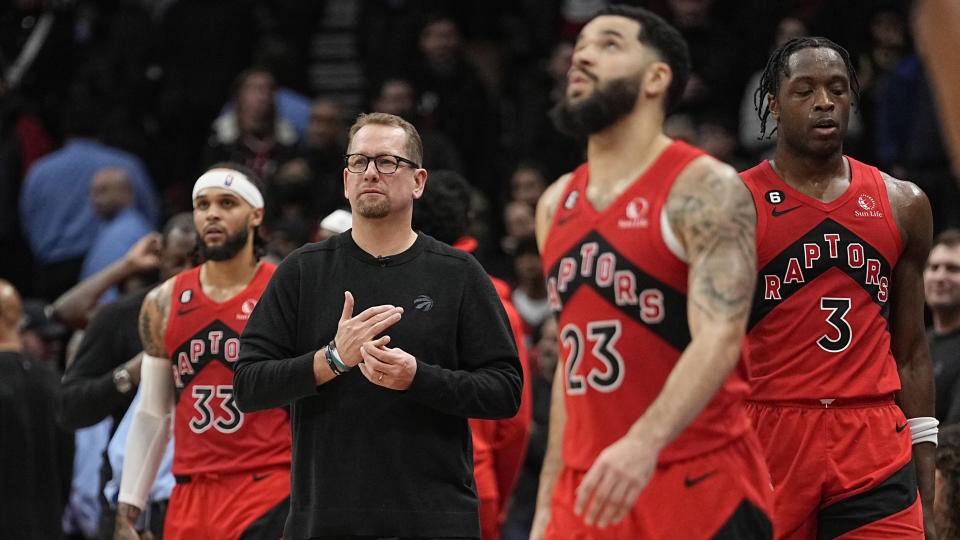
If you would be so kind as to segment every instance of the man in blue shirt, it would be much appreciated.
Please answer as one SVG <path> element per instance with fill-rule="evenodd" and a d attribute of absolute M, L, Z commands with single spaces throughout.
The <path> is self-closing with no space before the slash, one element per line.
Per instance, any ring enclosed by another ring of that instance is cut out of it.
<path fill-rule="evenodd" d="M 141 238 L 155 230 L 135 206 L 135 195 L 129 174 L 123 169 L 118 167 L 108 167 L 97 171 L 90 184 L 90 201 L 95 213 L 102 221 L 93 244 L 85 257 L 80 276 L 81 280 L 88 278 L 123 257 L 132 246 Z M 118 287 L 111 287 L 99 299 L 100 303 L 111 301 L 119 296 Z"/>
<path fill-rule="evenodd" d="M 132 154 L 104 145 L 92 139 L 79 137 L 69 139 L 65 146 L 37 161 L 28 172 L 20 197 L 20 216 L 23 230 L 38 265 L 37 272 L 36 295 L 51 301 L 76 283 L 83 258 L 95 240 L 99 222 L 88 197 L 90 182 L 96 172 L 105 167 L 120 167 L 128 173 L 136 196 L 136 205 L 152 228 L 160 221 L 160 207 L 157 194 L 141 161 Z"/>

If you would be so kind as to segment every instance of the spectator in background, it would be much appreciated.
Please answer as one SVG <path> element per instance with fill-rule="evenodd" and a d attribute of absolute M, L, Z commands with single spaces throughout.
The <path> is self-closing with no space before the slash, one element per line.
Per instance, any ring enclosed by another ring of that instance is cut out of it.
<path fill-rule="evenodd" d="M 411 79 L 418 92 L 419 127 L 440 129 L 453 142 L 463 160 L 463 167 L 471 172 L 471 183 L 483 191 L 490 200 L 496 200 L 501 186 L 497 178 L 493 159 L 499 135 L 499 113 L 489 92 L 476 70 L 465 58 L 459 29 L 454 19 L 440 15 L 431 15 L 426 20 L 418 37 L 419 57 L 411 66 Z"/>
<path fill-rule="evenodd" d="M 0 54 L 0 253 L 5 254 L 0 261 L 0 274 L 10 280 L 15 287 L 25 294 L 32 294 L 33 281 L 31 256 L 17 217 L 17 206 L 24 176 L 32 163 L 52 150 L 52 144 L 46 131 L 37 118 L 31 114 L 18 93 L 7 87 L 4 75 L 6 67 Z"/>
<path fill-rule="evenodd" d="M 266 242 L 264 260 L 274 264 L 278 264 L 293 251 L 310 241 L 311 223 L 303 217 L 287 217 L 271 224 L 266 229 Z"/>
<path fill-rule="evenodd" d="M 560 132 L 549 119 L 547 112 L 555 107 L 563 98 L 566 87 L 567 73 L 570 68 L 574 47 L 571 41 L 561 41 L 555 45 L 549 57 L 545 61 L 535 80 L 529 82 L 529 90 L 523 87 L 519 101 L 520 127 L 521 135 L 520 148 L 522 155 L 531 156 L 543 163 L 550 178 L 555 178 L 574 168 L 584 160 L 586 142 L 583 138 Z"/>
<path fill-rule="evenodd" d="M 511 257 L 515 255 L 518 243 L 520 239 L 533 234 L 535 229 L 534 210 L 525 202 L 515 200 L 507 203 L 503 210 L 503 219 L 505 230 L 505 235 L 501 241 L 501 246 L 504 253 Z"/>
<path fill-rule="evenodd" d="M 532 392 L 532 420 L 527 451 L 523 466 L 511 499 L 506 522 L 503 531 L 503 540 L 528 540 L 533 519 L 541 469 L 548 441 L 551 390 L 559 356 L 559 339 L 556 320 L 551 316 L 546 318 L 533 334 L 533 340 L 535 347 L 531 349 L 530 364 L 532 368 L 528 383 Z"/>
<path fill-rule="evenodd" d="M 936 490 L 934 500 L 937 537 L 941 540 L 952 540 L 960 538 L 960 485 L 960 425 L 951 425 L 942 429 L 939 434 L 939 442 L 936 459 Z"/>
<path fill-rule="evenodd" d="M 943 424 L 960 423 L 960 229 L 947 229 L 935 238 L 923 272 L 923 278 L 926 303 L 932 316 L 932 327 L 928 328 L 926 335 L 933 365 L 936 388 L 936 417 Z"/>
<path fill-rule="evenodd" d="M 108 167 L 98 170 L 90 184 L 90 201 L 95 213 L 102 221 L 95 240 L 84 260 L 80 276 L 83 280 L 106 268 L 123 257 L 137 241 L 155 230 L 135 207 L 135 195 L 129 174 L 123 169 L 118 167 Z M 120 289 L 112 287 L 100 295 L 99 302 L 109 302 L 120 296 Z"/>
<path fill-rule="evenodd" d="M 860 115 L 868 133 L 874 133 L 876 122 L 876 110 L 886 92 L 887 84 L 892 73 L 910 52 L 909 37 L 907 33 L 907 24 L 903 15 L 896 10 L 882 7 L 869 18 L 870 45 L 857 59 L 858 74 L 861 84 Z M 870 148 L 866 149 L 869 156 L 873 158 L 873 140 L 867 137 Z"/>
<path fill-rule="evenodd" d="M 957 181 L 951 172 L 949 157 L 941 134 L 939 112 L 923 67 L 918 56 L 913 54 L 903 60 L 890 75 L 885 92 L 877 106 L 876 137 L 876 157 L 879 165 L 889 170 L 895 177 L 906 178 L 915 183 L 928 195 L 933 211 L 935 233 L 950 227 L 960 227 L 960 189 Z"/>
<path fill-rule="evenodd" d="M 90 182 L 97 171 L 105 167 L 119 167 L 128 173 L 133 185 L 136 198 L 136 207 L 153 227 L 160 220 L 160 206 L 154 187 L 141 161 L 133 155 L 102 144 L 95 139 L 101 108 L 95 101 L 90 102 L 82 89 L 77 89 L 65 113 L 65 128 L 69 136 L 64 147 L 36 161 L 27 174 L 20 197 L 20 216 L 22 227 L 38 265 L 36 275 L 36 295 L 51 301 L 75 284 L 78 280 L 84 257 L 96 238 L 99 221 L 89 200 Z"/>
<path fill-rule="evenodd" d="M 298 140 L 295 128 L 288 122 L 276 114 L 275 81 L 273 75 L 265 68 L 253 67 L 242 72 L 235 78 L 232 94 L 234 110 L 221 116 L 214 121 L 205 156 L 205 164 L 210 165 L 220 162 L 233 162 L 248 166 L 269 185 L 281 164 L 298 156 L 297 146 Z"/>
<path fill-rule="evenodd" d="M 279 221 L 303 221 L 311 223 L 330 212 L 347 204 L 343 195 L 342 177 L 339 172 L 342 168 L 346 134 L 343 119 L 343 111 L 338 101 L 328 98 L 319 98 L 311 105 L 304 155 L 290 160 L 282 164 L 267 189 L 267 210 L 265 222 L 267 233 Z"/>
<path fill-rule="evenodd" d="M 734 119 L 730 114 L 714 115 L 709 114 L 699 120 L 694 144 L 715 158 L 729 164 L 739 171 L 745 170 L 753 164 L 751 160 L 741 154 L 737 136 L 737 127 Z"/>
<path fill-rule="evenodd" d="M 306 145 L 306 161 L 309 168 L 309 190 L 305 194 L 305 198 L 310 204 L 309 217 L 317 219 L 347 205 L 343 192 L 342 169 L 347 137 L 343 108 L 339 102 L 330 98 L 317 98 L 311 107 Z"/>
<path fill-rule="evenodd" d="M 745 79 L 744 65 L 739 62 L 741 43 L 725 24 L 721 24 L 713 12 L 714 0 L 667 0 L 666 4 L 670 15 L 669 20 L 679 31 L 689 45 L 692 67 L 692 71 L 680 105 L 681 110 L 692 114 L 698 120 L 706 115 L 718 115 L 729 114 L 736 109 L 735 97 L 740 88 L 739 84 Z"/>
<path fill-rule="evenodd" d="M 276 85 L 274 92 L 275 109 L 277 116 L 287 122 L 296 131 L 298 140 L 302 143 L 308 136 L 310 113 L 312 103 L 310 99 L 298 92 L 284 86 L 297 78 L 297 66 L 294 58 L 297 54 L 283 38 L 275 35 L 267 35 L 260 41 L 253 56 L 255 65 L 267 67 L 274 78 Z M 235 111 L 235 103 L 231 101 L 223 107 L 220 117 Z"/>
<path fill-rule="evenodd" d="M 538 163 L 528 160 L 521 160 L 514 170 L 510 177 L 511 196 L 512 200 L 524 203 L 535 209 L 537 202 L 548 184 L 548 182 L 545 169 Z"/>
<path fill-rule="evenodd" d="M 57 539 L 61 537 L 60 518 L 68 495 L 73 452 L 72 435 L 62 430 L 56 422 L 56 399 L 59 375 L 25 354 L 22 339 L 18 334 L 21 318 L 21 301 L 19 295 L 9 282 L 0 279 L 0 423 L 3 443 L 0 447 L 0 535 L 5 540 Z"/>
<path fill-rule="evenodd" d="M 416 93 L 411 83 L 408 79 L 397 77 L 390 77 L 380 83 L 377 91 L 371 103 L 371 112 L 382 112 L 399 116 L 412 123 L 417 124 L 423 144 L 425 162 L 423 166 L 429 170 L 451 170 L 459 172 L 463 171 L 460 153 L 449 137 L 439 130 L 420 121 L 416 109 Z"/>
<path fill-rule="evenodd" d="M 25 299 L 22 308 L 24 321 L 21 333 L 22 347 L 24 353 L 38 363 L 60 375 L 64 369 L 64 344 L 68 334 L 68 328 L 51 318 L 52 307 L 42 299 Z"/>
<path fill-rule="evenodd" d="M 149 3 L 153 19 L 158 26 L 157 35 L 158 63 L 151 69 L 158 83 L 155 106 L 160 148 L 157 153 L 166 158 L 158 163 L 159 175 L 172 191 L 179 189 L 178 199 L 182 199 L 185 209 L 190 208 L 190 184 L 182 179 L 196 177 L 203 163 L 203 157 L 210 132 L 209 120 L 216 117 L 226 100 L 231 98 L 231 83 L 242 70 L 250 65 L 253 52 L 263 34 L 264 10 L 256 9 L 249 0 L 204 0 L 199 2 L 165 1 Z"/>
<path fill-rule="evenodd" d="M 121 259 L 79 283 L 57 298 L 53 305 L 52 317 L 74 329 L 84 329 L 99 306 L 97 302 L 103 293 L 114 286 L 125 290 L 136 290 L 155 280 L 147 274 L 156 269 L 160 263 L 157 254 L 161 247 L 161 233 L 151 233 L 137 241 Z M 195 233 L 191 229 L 190 234 L 189 245 L 193 246 Z"/>
<path fill-rule="evenodd" d="M 550 315 L 550 309 L 547 296 L 547 291 L 542 264 L 535 236 L 531 234 L 518 238 L 514 255 L 514 272 L 516 277 L 517 285 L 512 294 L 511 298 L 513 302 L 525 323 L 528 334 L 534 329 L 539 327 Z"/>

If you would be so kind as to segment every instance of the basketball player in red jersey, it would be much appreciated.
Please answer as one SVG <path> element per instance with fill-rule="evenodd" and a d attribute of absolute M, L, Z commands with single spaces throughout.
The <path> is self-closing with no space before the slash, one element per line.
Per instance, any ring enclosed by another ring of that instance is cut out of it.
<path fill-rule="evenodd" d="M 690 69 L 687 47 L 679 33 L 658 17 L 640 8 L 614 6 L 604 9 L 584 27 L 577 40 L 565 99 L 554 112 L 559 127 L 588 136 L 587 162 L 552 185 L 538 202 L 537 232 L 548 280 L 549 301 L 558 315 L 562 358 L 554 385 L 549 437 L 531 539 L 624 539 L 771 538 L 772 493 L 762 453 L 743 406 L 748 388 L 738 361 L 755 279 L 755 210 L 745 186 L 732 168 L 684 143 L 667 138 L 662 131 L 664 114 L 681 96 Z"/>
<path fill-rule="evenodd" d="M 115 539 L 137 538 L 133 525 L 145 503 L 169 438 L 171 418 L 175 435 L 173 472 L 177 480 L 166 515 L 164 537 L 170 539 L 193 539 L 280 538 L 289 508 L 291 441 L 288 413 L 281 409 L 242 414 L 233 399 L 233 365 L 239 353 L 239 336 L 275 268 L 271 263 L 259 262 L 256 251 L 257 229 L 263 218 L 263 197 L 252 172 L 236 164 L 218 164 L 203 174 L 193 188 L 194 217 L 203 264 L 166 281 L 147 295 L 140 316 L 140 331 L 144 349 L 141 371 L 142 394 L 127 441 L 126 459 L 122 476 Z"/>
<path fill-rule="evenodd" d="M 932 369 L 924 333 L 922 273 L 931 241 L 931 210 L 926 196 L 915 186 L 843 155 L 842 143 L 858 83 L 847 51 L 825 38 L 806 37 L 790 40 L 771 54 L 755 97 L 764 130 L 769 116 L 776 121 L 778 136 L 775 158 L 742 173 L 758 211 L 757 235 L 758 279 L 744 352 L 753 387 L 748 408 L 762 441 L 776 490 L 774 526 L 777 538 L 792 540 L 841 537 L 845 539 L 912 538 L 933 537 L 932 520 L 936 433 Z"/>

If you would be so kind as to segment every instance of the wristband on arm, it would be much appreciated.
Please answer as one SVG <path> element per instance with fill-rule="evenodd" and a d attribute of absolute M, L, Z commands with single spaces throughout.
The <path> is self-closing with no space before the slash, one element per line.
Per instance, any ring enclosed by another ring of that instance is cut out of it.
<path fill-rule="evenodd" d="M 328 364 L 337 377 L 338 376 L 350 370 L 352 368 L 345 365 L 340 358 L 335 344 L 335 340 L 331 340 L 326 349 L 326 357 Z"/>
<path fill-rule="evenodd" d="M 938 442 L 938 428 L 939 422 L 936 418 L 930 417 L 919 417 L 915 418 L 911 418 L 907 420 L 910 428 L 913 445 L 924 442 L 930 442 L 937 446 Z"/>

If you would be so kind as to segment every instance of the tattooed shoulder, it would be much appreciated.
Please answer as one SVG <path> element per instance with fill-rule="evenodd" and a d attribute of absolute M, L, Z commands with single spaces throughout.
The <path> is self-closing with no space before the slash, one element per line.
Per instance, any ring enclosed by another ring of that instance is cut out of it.
<path fill-rule="evenodd" d="M 173 288 L 173 277 L 171 279 L 150 291 L 147 295 L 142 305 L 139 318 L 139 331 L 144 351 L 151 355 L 159 357 L 166 357 L 167 353 L 164 343 L 164 339 L 169 313 Z"/>
<path fill-rule="evenodd" d="M 756 257 L 755 244 L 756 210 L 750 193 L 732 167 L 705 156 L 693 161 L 678 178 L 671 190 L 666 203 L 667 218 L 674 231 L 683 244 L 690 262 L 689 295 L 691 302 L 711 318 L 729 319 L 743 315 L 749 307 L 756 277 Z"/>

